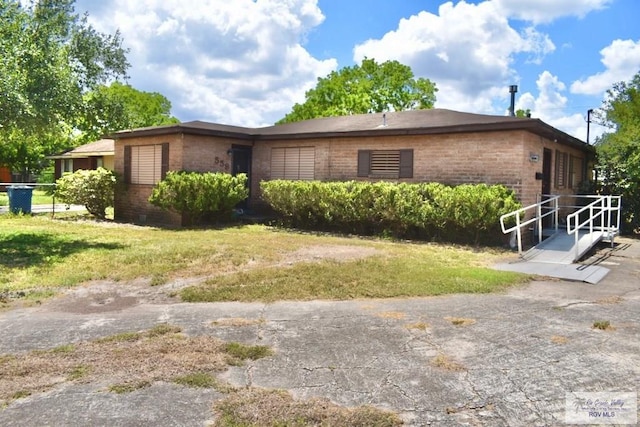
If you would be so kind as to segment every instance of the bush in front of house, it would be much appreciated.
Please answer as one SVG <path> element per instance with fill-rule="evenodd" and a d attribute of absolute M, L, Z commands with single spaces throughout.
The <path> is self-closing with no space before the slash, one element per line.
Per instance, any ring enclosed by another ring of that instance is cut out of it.
<path fill-rule="evenodd" d="M 520 208 L 513 192 L 502 185 L 468 184 L 451 187 L 437 183 L 345 182 L 297 181 L 276 180 L 261 182 L 262 197 L 280 215 L 287 224 L 299 228 L 328 230 L 348 233 L 390 235 L 401 238 L 415 238 L 456 242 L 479 243 L 496 243 L 502 241 L 503 237 L 499 227 L 499 219 L 501 215 Z"/>
<path fill-rule="evenodd" d="M 149 199 L 150 203 L 163 209 L 170 210 L 186 215 L 187 222 L 191 224 L 198 224 L 206 220 L 224 220 L 230 218 L 233 208 L 248 197 L 247 174 L 232 175 L 225 173 L 174 171 L 169 171 L 164 179 L 155 186 Z"/>
<path fill-rule="evenodd" d="M 106 215 L 106 209 L 114 205 L 114 195 L 116 183 L 116 178 L 113 172 L 103 168 L 99 168 L 95 170 L 78 170 L 71 174 L 67 174 L 63 176 L 56 181 L 55 197 L 62 202 L 68 204 L 73 204 L 84 205 L 88 212 L 95 217 L 101 219 L 105 219 Z"/>

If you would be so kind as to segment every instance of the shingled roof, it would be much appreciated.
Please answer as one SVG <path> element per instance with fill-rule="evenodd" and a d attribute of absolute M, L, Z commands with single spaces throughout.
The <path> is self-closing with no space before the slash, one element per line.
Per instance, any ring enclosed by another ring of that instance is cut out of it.
<path fill-rule="evenodd" d="M 377 113 L 321 118 L 259 128 L 250 128 L 195 121 L 172 125 L 121 131 L 113 135 L 118 139 L 150 135 L 178 133 L 225 136 L 255 141 L 278 139 L 298 139 L 316 137 L 404 135 L 439 134 L 489 131 L 526 130 L 555 141 L 583 149 L 593 150 L 592 146 L 549 125 L 539 119 L 467 113 L 444 109 L 430 109 L 395 112 Z"/>
<path fill-rule="evenodd" d="M 56 155 L 47 157 L 47 158 L 52 159 L 82 158 L 92 156 L 97 156 L 114 155 L 114 139 L 102 139 L 75 148 Z"/>

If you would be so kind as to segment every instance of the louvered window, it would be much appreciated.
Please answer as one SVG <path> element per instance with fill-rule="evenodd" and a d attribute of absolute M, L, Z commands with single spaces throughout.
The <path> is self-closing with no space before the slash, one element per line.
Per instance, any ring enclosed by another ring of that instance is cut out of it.
<path fill-rule="evenodd" d="M 315 176 L 315 147 L 277 147 L 271 149 L 271 179 L 304 180 L 313 180 Z"/>
<path fill-rule="evenodd" d="M 564 152 L 556 151 L 555 186 L 557 188 L 565 188 L 567 181 L 568 170 L 567 166 L 568 162 L 568 154 Z"/>
<path fill-rule="evenodd" d="M 125 146 L 125 176 L 126 182 L 131 184 L 154 185 L 165 177 L 168 166 L 168 143 L 163 144 L 138 146 Z"/>
<path fill-rule="evenodd" d="M 413 150 L 409 149 L 401 150 L 358 150 L 358 177 L 378 178 L 382 179 L 413 178 Z"/>

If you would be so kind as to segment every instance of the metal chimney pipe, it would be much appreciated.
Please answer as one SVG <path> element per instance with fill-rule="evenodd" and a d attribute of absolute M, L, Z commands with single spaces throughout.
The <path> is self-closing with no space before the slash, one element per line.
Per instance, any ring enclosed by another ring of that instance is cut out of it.
<path fill-rule="evenodd" d="M 514 115 L 515 117 L 515 94 L 516 94 L 518 90 L 518 86 L 516 85 L 510 85 L 509 87 L 509 91 L 511 95 L 511 100 L 509 110 L 509 115 L 513 117 Z"/>

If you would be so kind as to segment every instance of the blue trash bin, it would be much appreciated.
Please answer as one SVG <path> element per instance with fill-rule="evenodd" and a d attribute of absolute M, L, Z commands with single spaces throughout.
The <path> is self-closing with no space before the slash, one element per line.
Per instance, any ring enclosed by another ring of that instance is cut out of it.
<path fill-rule="evenodd" d="M 31 214 L 33 187 L 24 185 L 13 185 L 7 187 L 7 193 L 9 201 L 9 211 L 15 214 L 21 213 L 26 214 Z"/>

